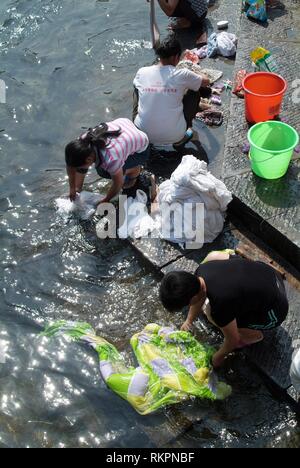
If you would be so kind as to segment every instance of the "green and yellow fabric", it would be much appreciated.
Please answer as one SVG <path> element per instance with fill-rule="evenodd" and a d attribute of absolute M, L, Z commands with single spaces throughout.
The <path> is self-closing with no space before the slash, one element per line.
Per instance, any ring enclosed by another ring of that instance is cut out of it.
<path fill-rule="evenodd" d="M 122 357 L 115 347 L 105 340 L 97 336 L 90 324 L 61 321 L 47 328 L 43 335 L 49 337 L 60 335 L 66 335 L 77 341 L 86 343 L 94 349 L 98 354 L 100 362 L 100 369 L 102 377 L 110 389 L 132 405 L 135 410 L 142 415 L 146 415 L 168 405 L 175 404 L 192 397 L 204 398 L 212 400 L 223 400 L 231 394 L 231 387 L 219 381 L 212 370 L 211 361 L 214 350 L 201 344 L 189 332 L 177 331 L 168 327 L 162 327 L 156 324 L 148 324 L 144 330 L 133 336 L 131 340 L 132 347 L 139 364 L 137 368 L 127 367 Z"/>

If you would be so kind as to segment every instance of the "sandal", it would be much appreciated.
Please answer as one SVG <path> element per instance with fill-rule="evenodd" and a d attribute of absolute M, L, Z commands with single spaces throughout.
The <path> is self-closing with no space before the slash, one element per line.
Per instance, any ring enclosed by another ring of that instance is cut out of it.
<path fill-rule="evenodd" d="M 192 139 L 194 134 L 193 129 L 189 128 L 186 132 L 185 135 L 182 140 L 178 142 L 173 144 L 173 148 L 177 151 L 178 150 L 182 147 Z"/>

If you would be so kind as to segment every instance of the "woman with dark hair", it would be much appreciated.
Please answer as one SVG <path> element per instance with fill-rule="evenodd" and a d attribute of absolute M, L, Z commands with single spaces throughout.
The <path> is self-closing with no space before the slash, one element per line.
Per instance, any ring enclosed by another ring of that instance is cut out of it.
<path fill-rule="evenodd" d="M 90 167 L 94 164 L 98 174 L 102 177 L 112 179 L 112 185 L 102 203 L 108 202 L 118 194 L 122 188 L 126 189 L 134 186 L 141 172 L 141 168 L 149 158 L 149 141 L 147 135 L 135 127 L 129 119 L 121 118 L 106 124 L 101 124 L 93 129 L 90 129 L 76 140 L 71 142 L 66 146 L 65 153 L 65 157 L 70 188 L 70 200 L 75 200 L 77 193 L 82 191 L 83 184 L 87 173 Z"/>

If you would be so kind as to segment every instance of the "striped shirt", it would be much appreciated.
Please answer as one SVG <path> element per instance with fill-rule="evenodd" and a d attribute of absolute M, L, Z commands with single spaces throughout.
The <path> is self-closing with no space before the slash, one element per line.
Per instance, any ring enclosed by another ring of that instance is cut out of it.
<path fill-rule="evenodd" d="M 208 1 L 206 0 L 187 0 L 191 5 L 192 8 L 199 18 L 206 13 L 207 13 L 208 9 Z"/>
<path fill-rule="evenodd" d="M 129 119 L 124 118 L 120 118 L 107 123 L 110 131 L 121 128 L 122 132 L 118 137 L 112 137 L 108 142 L 108 146 L 104 149 L 100 151 L 100 155 L 96 150 L 96 162 L 95 164 L 96 168 L 101 168 L 108 172 L 111 175 L 116 174 L 124 165 L 129 156 L 135 153 L 141 153 L 147 149 L 149 142 L 147 135 L 138 129 L 136 127 Z"/>

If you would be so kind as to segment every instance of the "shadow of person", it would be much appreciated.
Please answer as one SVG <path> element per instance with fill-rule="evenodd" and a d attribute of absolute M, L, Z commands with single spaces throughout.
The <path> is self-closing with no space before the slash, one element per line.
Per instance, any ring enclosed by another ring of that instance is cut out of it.
<path fill-rule="evenodd" d="M 183 157 L 187 155 L 192 155 L 198 159 L 207 163 L 208 163 L 208 157 L 206 151 L 198 140 L 191 141 L 183 147 L 176 151 L 166 151 L 159 149 L 159 150 L 152 145 L 151 144 L 150 158 L 146 165 L 146 169 L 157 177 L 161 180 L 165 180 L 170 178 L 172 174 L 177 168 L 181 162 Z"/>

